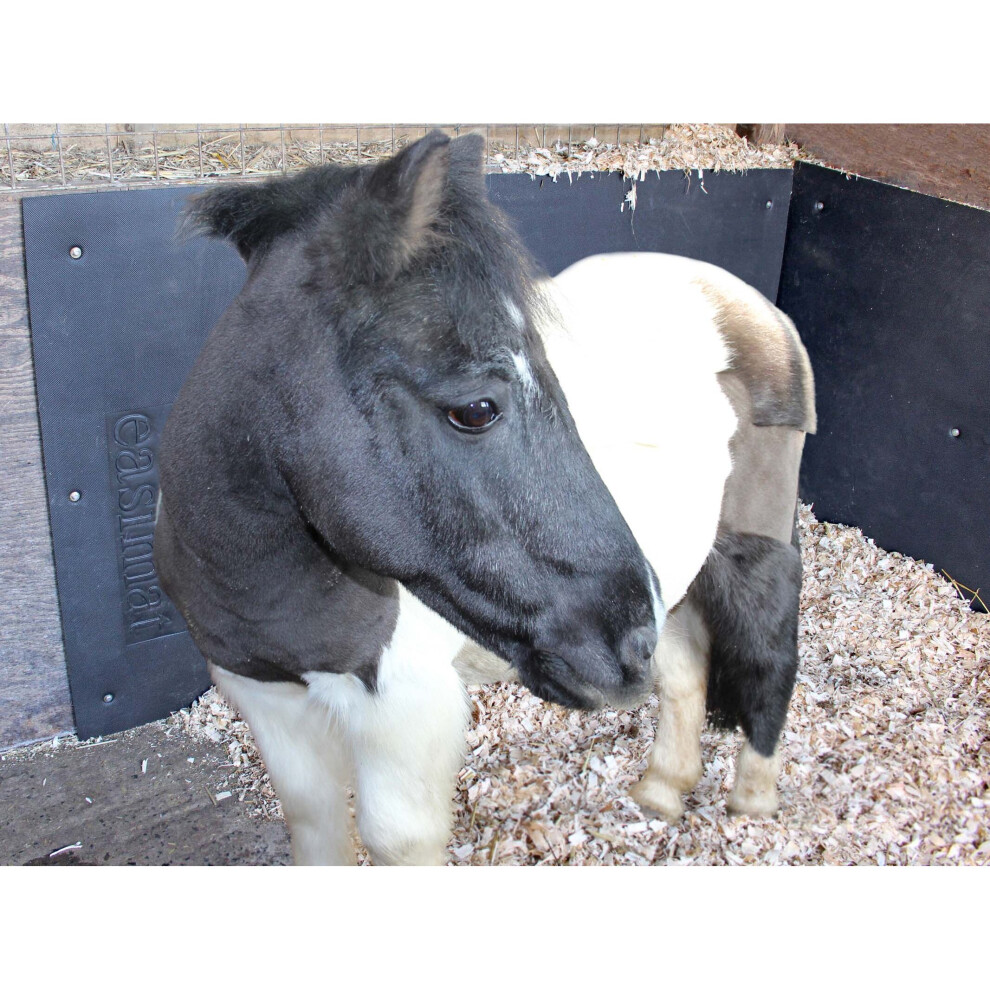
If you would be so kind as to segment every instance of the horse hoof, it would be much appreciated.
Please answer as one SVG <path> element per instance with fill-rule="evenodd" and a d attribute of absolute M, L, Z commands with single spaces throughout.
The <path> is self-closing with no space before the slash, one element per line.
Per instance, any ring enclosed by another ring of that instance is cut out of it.
<path fill-rule="evenodd" d="M 734 788 L 727 797 L 726 805 L 729 812 L 734 815 L 744 815 L 760 818 L 775 817 L 779 809 L 779 799 L 775 788 L 770 791 L 757 791 L 745 788 L 738 791 Z"/>
<path fill-rule="evenodd" d="M 629 794 L 645 813 L 652 813 L 672 824 L 677 822 L 683 816 L 684 808 L 680 792 L 667 782 L 653 778 L 645 777 L 631 788 Z"/>

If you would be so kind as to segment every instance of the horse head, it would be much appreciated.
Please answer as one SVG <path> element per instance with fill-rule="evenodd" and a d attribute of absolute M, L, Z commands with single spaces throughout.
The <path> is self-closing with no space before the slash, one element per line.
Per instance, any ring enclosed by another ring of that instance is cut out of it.
<path fill-rule="evenodd" d="M 326 166 L 264 184 L 219 186 L 198 198 L 191 215 L 195 224 L 232 241 L 249 264 L 248 282 L 219 329 L 240 369 L 237 387 L 257 424 L 254 442 L 310 531 L 334 558 L 398 581 L 464 633 L 510 662 L 530 689 L 548 700 L 579 707 L 630 703 L 648 690 L 650 664 L 664 612 L 654 575 L 585 449 L 537 332 L 545 315 L 534 264 L 500 212 L 487 200 L 481 137 L 452 139 L 435 131 L 380 164 L 353 169 Z"/>

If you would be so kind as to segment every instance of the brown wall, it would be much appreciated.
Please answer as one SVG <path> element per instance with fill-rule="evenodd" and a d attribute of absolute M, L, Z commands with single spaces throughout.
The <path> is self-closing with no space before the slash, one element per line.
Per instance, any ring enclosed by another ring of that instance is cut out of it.
<path fill-rule="evenodd" d="M 784 128 L 786 136 L 818 159 L 831 166 L 927 194 L 990 210 L 990 124 L 786 124 Z"/>
<path fill-rule="evenodd" d="M 583 141 L 593 136 L 603 142 L 647 140 L 662 137 L 666 124 L 613 123 L 591 124 L 495 124 L 489 123 L 437 124 L 310 124 L 288 123 L 280 125 L 249 123 L 109 123 L 13 123 L 7 125 L 12 148 L 28 151 L 50 151 L 56 138 L 56 128 L 63 145 L 102 150 L 109 140 L 112 147 L 121 144 L 152 145 L 152 131 L 156 132 L 159 150 L 176 148 L 195 147 L 198 139 L 208 142 L 222 135 L 237 135 L 241 130 L 249 142 L 278 144 L 280 140 L 318 141 L 321 127 L 325 141 L 356 141 L 358 128 L 362 142 L 397 140 L 422 136 L 429 127 L 438 126 L 452 132 L 487 131 L 491 140 L 513 144 L 517 138 L 524 144 L 551 145 L 555 142 Z M 0 126 L 0 140 L 5 136 Z"/>

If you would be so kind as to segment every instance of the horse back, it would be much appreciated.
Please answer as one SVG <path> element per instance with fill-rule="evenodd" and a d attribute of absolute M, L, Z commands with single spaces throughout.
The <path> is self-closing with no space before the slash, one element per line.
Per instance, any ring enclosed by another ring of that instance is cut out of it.
<path fill-rule="evenodd" d="M 754 426 L 782 426 L 814 434 L 816 430 L 814 382 L 810 362 L 793 322 L 756 290 L 724 270 L 701 263 L 695 263 L 698 267 L 697 286 L 714 308 L 718 332 L 732 353 L 732 368 L 749 396 L 747 415 Z"/>

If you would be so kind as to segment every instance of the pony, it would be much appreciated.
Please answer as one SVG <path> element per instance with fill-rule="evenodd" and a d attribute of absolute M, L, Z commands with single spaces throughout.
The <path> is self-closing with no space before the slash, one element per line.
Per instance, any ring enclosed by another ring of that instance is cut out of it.
<path fill-rule="evenodd" d="M 808 364 L 793 327 L 764 300 L 754 301 L 723 273 L 702 284 L 684 270 L 702 329 L 671 323 L 667 349 L 682 333 L 700 343 L 669 368 L 669 354 L 644 354 L 630 375 L 587 378 L 595 298 L 621 270 L 676 260 L 635 255 L 586 260 L 552 282 L 543 277 L 485 191 L 483 139 L 432 133 L 380 164 L 351 168 L 324 166 L 257 185 L 219 185 L 196 198 L 187 214 L 189 227 L 233 242 L 248 266 L 247 282 L 207 340 L 170 413 L 162 438 L 155 560 L 164 588 L 180 610 L 217 686 L 249 723 L 283 807 L 296 863 L 353 863 L 347 792 L 353 786 L 358 830 L 375 863 L 441 863 L 449 834 L 454 780 L 463 758 L 468 711 L 464 681 L 513 676 L 546 701 L 579 708 L 637 705 L 656 686 L 663 702 L 654 751 L 636 799 L 670 818 L 701 769 L 697 737 L 706 707 L 748 733 L 733 793 L 738 810 L 770 810 L 777 744 L 796 664 L 795 466 L 813 408 Z M 690 382 L 707 384 L 674 419 L 707 411 L 688 433 L 707 433 L 703 449 L 663 445 L 671 412 L 649 396 Z M 704 493 L 680 520 L 649 494 L 666 487 Z M 666 302 L 637 293 L 637 311 L 667 314 Z M 790 500 L 787 534 L 776 510 Z"/>

